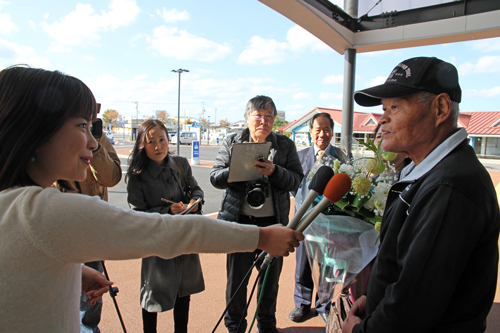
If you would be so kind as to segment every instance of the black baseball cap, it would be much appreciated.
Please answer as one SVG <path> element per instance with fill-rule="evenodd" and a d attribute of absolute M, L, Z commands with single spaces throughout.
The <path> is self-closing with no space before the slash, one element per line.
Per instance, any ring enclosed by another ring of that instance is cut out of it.
<path fill-rule="evenodd" d="M 447 62 L 441 60 L 435 57 L 416 57 L 404 61 L 398 64 L 392 71 L 384 84 L 354 92 L 354 99 L 360 106 L 374 106 L 382 104 L 381 99 L 407 96 L 422 91 L 424 91 L 436 94 L 447 93 L 452 101 L 461 103 L 461 89 L 459 83 L 457 70 L 455 66 Z"/>

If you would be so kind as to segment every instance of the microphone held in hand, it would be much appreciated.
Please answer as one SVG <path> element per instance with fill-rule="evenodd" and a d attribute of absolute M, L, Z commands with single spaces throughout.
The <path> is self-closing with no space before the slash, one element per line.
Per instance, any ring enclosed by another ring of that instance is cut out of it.
<path fill-rule="evenodd" d="M 325 188 L 323 193 L 324 197 L 299 223 L 298 227 L 291 228 L 301 232 L 303 232 L 309 225 L 329 204 L 337 202 L 345 196 L 351 188 L 351 179 L 346 173 L 340 173 L 333 176 L 327 184 Z M 273 263 L 274 257 L 268 254 L 265 259 L 261 266 L 261 270 L 262 269 Z"/>
<path fill-rule="evenodd" d="M 308 195 L 297 212 L 294 215 L 290 221 L 287 226 L 292 229 L 296 229 L 297 226 L 311 204 L 312 204 L 316 197 L 322 195 L 324 191 L 326 186 L 330 180 L 334 175 L 333 169 L 324 165 L 319 168 L 314 176 L 311 181 L 308 187 L 310 191 Z"/>
<path fill-rule="evenodd" d="M 334 203 L 338 201 L 344 197 L 351 188 L 351 178 L 347 174 L 343 173 L 338 173 L 329 181 L 324 191 L 324 198 L 311 210 L 309 214 L 300 221 L 300 225 L 295 230 L 303 232 L 309 225 L 329 204 Z"/>

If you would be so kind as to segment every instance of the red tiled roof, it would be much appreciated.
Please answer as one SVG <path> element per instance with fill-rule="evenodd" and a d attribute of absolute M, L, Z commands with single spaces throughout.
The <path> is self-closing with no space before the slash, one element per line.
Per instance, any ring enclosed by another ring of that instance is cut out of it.
<path fill-rule="evenodd" d="M 500 135 L 500 112 L 491 111 L 493 112 L 460 112 L 459 123 L 460 125 L 466 128 L 469 135 Z M 470 118 L 466 126 L 462 125 L 462 121 L 466 122 L 467 118 Z"/>

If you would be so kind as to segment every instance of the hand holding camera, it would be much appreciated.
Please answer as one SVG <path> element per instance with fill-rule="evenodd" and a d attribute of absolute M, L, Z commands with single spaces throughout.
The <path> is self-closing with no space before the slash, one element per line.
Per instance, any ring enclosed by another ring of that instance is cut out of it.
<path fill-rule="evenodd" d="M 275 170 L 275 166 L 272 161 L 265 159 L 261 156 L 257 159 L 254 159 L 255 165 L 255 169 L 260 173 L 266 176 L 270 176 L 274 171 Z"/>

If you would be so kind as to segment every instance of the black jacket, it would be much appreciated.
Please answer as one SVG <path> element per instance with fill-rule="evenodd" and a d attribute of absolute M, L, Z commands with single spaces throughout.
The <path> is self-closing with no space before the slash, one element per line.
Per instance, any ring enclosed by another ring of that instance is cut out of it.
<path fill-rule="evenodd" d="M 288 218 L 290 207 L 290 191 L 296 191 L 303 177 L 302 169 L 294 142 L 287 137 L 281 134 L 271 133 L 265 140 L 272 143 L 270 154 L 275 165 L 275 170 L 273 174 L 268 177 L 270 185 L 275 212 L 276 222 L 285 225 L 288 223 Z M 227 182 L 231 157 L 231 146 L 235 143 L 249 142 L 249 132 L 248 128 L 237 134 L 233 134 L 226 137 L 219 151 L 211 171 L 210 179 L 213 186 L 220 189 L 225 189 L 222 199 L 218 218 L 227 221 L 238 221 L 241 205 L 246 195 L 245 182 L 231 183 Z"/>
<path fill-rule="evenodd" d="M 468 145 L 465 139 L 456 140 L 456 146 L 450 148 L 446 156 L 431 153 L 406 177 L 391 188 L 381 228 L 381 244 L 379 253 L 371 273 L 367 293 L 366 317 L 361 324 L 354 327 L 353 332 L 419 332 L 484 332 L 485 321 L 494 299 L 498 264 L 498 239 L 500 222 L 499 211 L 496 195 L 490 176 L 475 156 L 473 148 Z"/>

